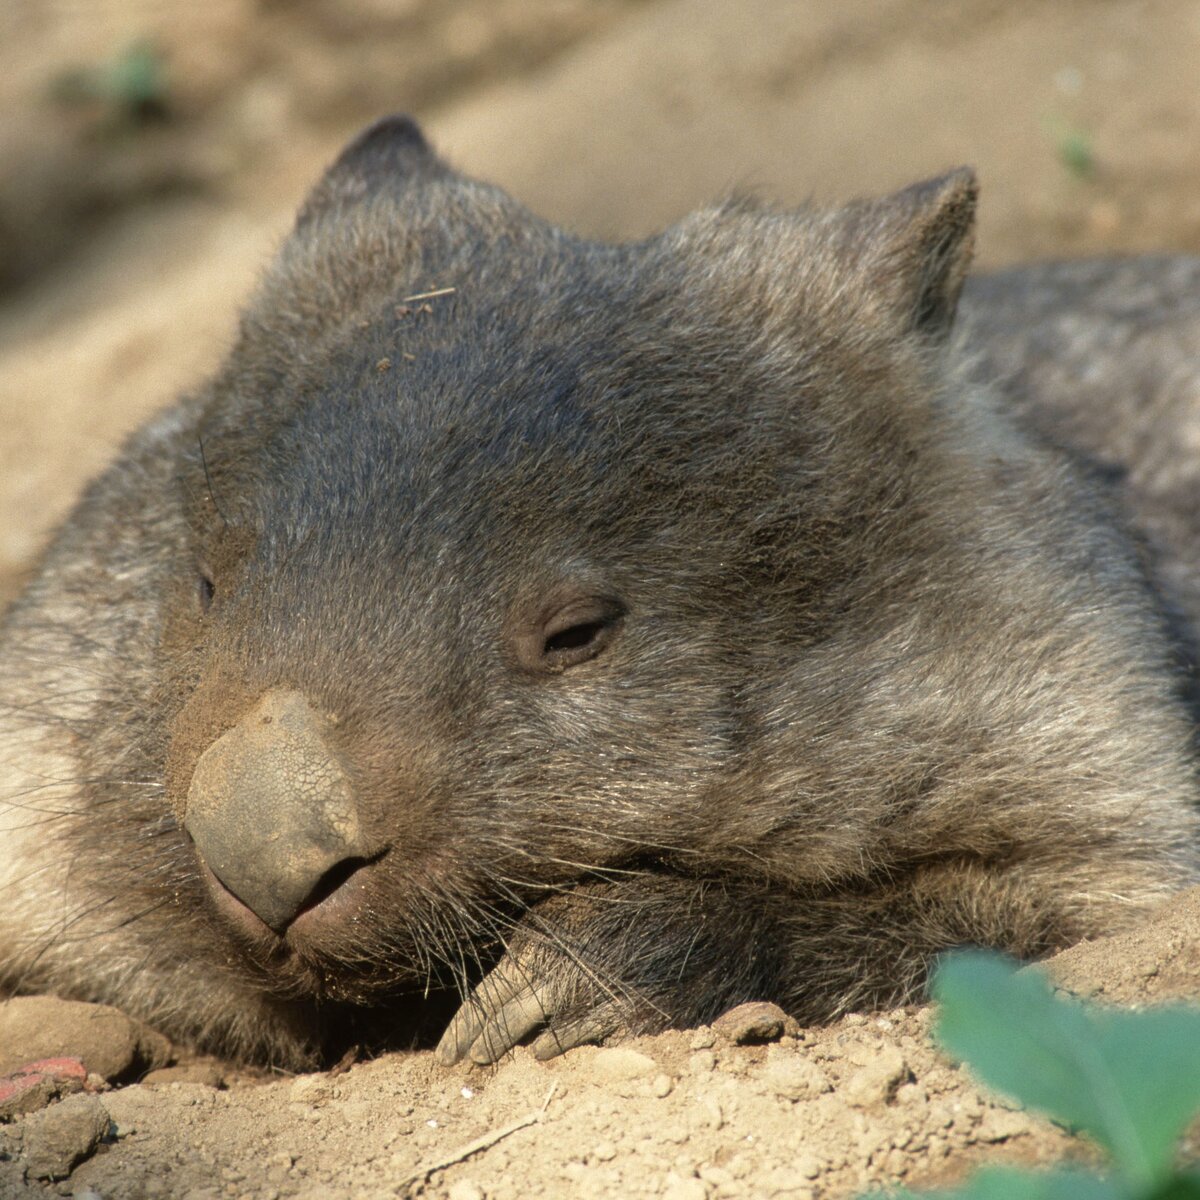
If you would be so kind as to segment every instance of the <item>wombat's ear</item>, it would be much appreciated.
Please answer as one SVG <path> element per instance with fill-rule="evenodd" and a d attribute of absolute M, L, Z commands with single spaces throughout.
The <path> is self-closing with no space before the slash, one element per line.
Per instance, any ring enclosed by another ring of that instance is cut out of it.
<path fill-rule="evenodd" d="M 966 166 L 944 175 L 916 184 L 881 199 L 850 206 L 850 233 L 865 251 L 866 265 L 871 273 L 871 285 L 878 289 L 905 327 L 937 341 L 949 333 L 972 256 L 978 184 L 974 172 Z"/>
<path fill-rule="evenodd" d="M 415 121 L 402 113 L 380 118 L 348 144 L 307 197 L 297 217 L 297 230 L 329 210 L 348 207 L 372 193 L 399 190 L 419 174 L 444 172 L 448 169 L 440 162 Z"/>

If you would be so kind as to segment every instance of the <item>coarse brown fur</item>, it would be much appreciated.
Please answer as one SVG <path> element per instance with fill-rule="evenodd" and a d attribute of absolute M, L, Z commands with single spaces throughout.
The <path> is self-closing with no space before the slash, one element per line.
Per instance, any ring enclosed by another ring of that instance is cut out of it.
<path fill-rule="evenodd" d="M 495 967 L 442 1043 L 444 1057 L 487 1057 L 540 1030 L 540 1053 L 615 1032 L 708 1020 L 740 999 L 772 998 L 806 1021 L 913 998 L 938 950 L 971 942 L 1031 955 L 1131 923 L 1156 899 L 1196 878 L 1197 788 L 1183 601 L 1164 594 L 1161 543 L 1132 535 L 1110 486 L 1029 420 L 1028 387 L 995 393 L 979 382 L 1015 344 L 998 325 L 985 352 L 961 353 L 949 331 L 969 256 L 975 189 L 968 172 L 833 211 L 776 212 L 744 201 L 707 210 L 642 243 L 607 247 L 573 238 L 441 164 L 408 121 L 389 119 L 354 142 L 317 188 L 243 318 L 238 343 L 217 378 L 137 434 L 73 512 L 0 635 L 0 986 L 110 1002 L 211 1051 L 293 1065 L 310 1062 L 372 1021 L 391 1032 L 420 1023 L 432 991 L 461 999 Z M 261 846 L 244 834 L 257 809 L 205 782 L 252 737 L 267 747 L 263 775 L 285 778 L 295 742 L 335 781 L 302 819 L 325 823 L 334 785 L 354 797 L 345 851 L 304 902 L 241 906 L 203 863 L 224 834 L 247 883 L 291 827 L 287 788 L 263 783 Z M 286 710 L 300 732 L 272 740 Z"/>

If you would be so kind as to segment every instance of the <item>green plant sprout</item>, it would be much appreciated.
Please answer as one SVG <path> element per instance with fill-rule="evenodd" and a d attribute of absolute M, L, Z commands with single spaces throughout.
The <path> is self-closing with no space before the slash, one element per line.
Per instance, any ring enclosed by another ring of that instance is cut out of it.
<path fill-rule="evenodd" d="M 921 1194 L 903 1191 L 890 1194 L 910 1200 L 1200 1200 L 1200 1170 L 1176 1170 L 1177 1144 L 1187 1125 L 1200 1111 L 1200 1009 L 1177 1004 L 1141 1011 L 1101 1007 L 1055 993 L 1044 974 L 994 953 L 967 950 L 946 956 L 933 976 L 932 995 L 939 1008 L 933 1036 L 949 1054 L 965 1062 L 982 1082 L 1071 1129 L 1089 1134 L 1109 1154 L 1113 1172 L 1104 1176 L 1081 1170 L 1036 1171 L 985 1167 L 957 1189 Z"/>
<path fill-rule="evenodd" d="M 1073 178 L 1081 180 L 1091 179 L 1096 174 L 1097 162 L 1093 136 L 1086 130 L 1056 117 L 1046 117 L 1044 124 L 1049 135 L 1053 140 L 1059 161 Z"/>
<path fill-rule="evenodd" d="M 166 115 L 168 89 L 164 58 L 150 42 L 139 41 L 128 46 L 121 54 L 105 65 L 68 70 L 54 81 L 50 92 L 57 101 L 70 106 L 98 104 L 123 119 L 138 122 L 161 118 Z"/>
<path fill-rule="evenodd" d="M 1096 163 L 1091 138 L 1082 130 L 1072 129 L 1063 132 L 1059 137 L 1058 146 L 1059 157 L 1066 169 L 1073 175 L 1079 178 L 1089 178 L 1094 174 Z"/>

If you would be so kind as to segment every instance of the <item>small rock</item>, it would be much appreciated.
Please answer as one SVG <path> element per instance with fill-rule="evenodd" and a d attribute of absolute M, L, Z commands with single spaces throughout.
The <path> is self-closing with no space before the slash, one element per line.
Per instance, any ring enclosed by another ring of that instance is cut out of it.
<path fill-rule="evenodd" d="M 842 1088 L 842 1095 L 846 1102 L 852 1106 L 862 1108 L 876 1107 L 886 1104 L 895 1094 L 898 1087 L 909 1075 L 908 1067 L 900 1050 L 893 1046 L 882 1046 L 875 1052 L 872 1063 L 862 1067 L 851 1075 Z"/>
<path fill-rule="evenodd" d="M 768 1002 L 749 1002 L 731 1009 L 714 1021 L 712 1028 L 714 1032 L 731 1043 L 740 1045 L 763 1044 L 777 1041 L 786 1034 L 794 1034 L 799 1027 L 797 1022 L 776 1005 Z"/>
<path fill-rule="evenodd" d="M 637 1051 L 622 1047 L 603 1048 L 596 1052 L 591 1064 L 592 1072 L 597 1079 L 611 1082 L 646 1077 L 657 1073 L 659 1069 L 657 1062 L 648 1056 Z"/>
<path fill-rule="evenodd" d="M 450 1186 L 447 1193 L 447 1200 L 485 1200 L 485 1191 L 471 1180 L 459 1180 Z"/>
<path fill-rule="evenodd" d="M 224 1072 L 217 1063 L 209 1061 L 200 1061 L 183 1065 L 156 1069 L 146 1074 L 140 1082 L 147 1084 L 167 1084 L 177 1082 L 194 1083 L 213 1088 L 220 1088 L 225 1084 Z"/>
<path fill-rule="evenodd" d="M 830 1081 L 818 1065 L 798 1054 L 778 1052 L 769 1054 L 761 1078 L 767 1088 L 780 1098 L 794 1101 L 810 1099 L 831 1090 Z"/>
<path fill-rule="evenodd" d="M 805 1179 L 816 1179 L 821 1173 L 824 1164 L 818 1156 L 810 1152 L 802 1151 L 793 1157 L 791 1165 L 793 1169 L 797 1174 Z"/>
<path fill-rule="evenodd" d="M 69 1175 L 74 1166 L 91 1155 L 110 1126 L 109 1114 L 100 1100 L 93 1096 L 83 1094 L 70 1097 L 44 1111 L 32 1114 L 23 1123 L 24 1161 L 28 1174 L 39 1179 L 61 1179 Z"/>
<path fill-rule="evenodd" d="M 808 1186 L 808 1179 L 793 1167 L 780 1167 L 769 1172 L 762 1178 L 763 1194 L 783 1200 L 811 1200 L 814 1191 Z"/>
<path fill-rule="evenodd" d="M 707 1200 L 708 1194 L 708 1189 L 705 1183 L 699 1178 L 680 1178 L 672 1175 L 668 1177 L 667 1184 L 662 1194 L 662 1200 Z"/>
<path fill-rule="evenodd" d="M 8 1074 L 33 1060 L 77 1056 L 89 1070 L 109 1081 L 142 1069 L 164 1066 L 171 1056 L 170 1042 L 145 1025 L 108 1006 L 42 996 L 13 997 L 0 1004 L 0 1075 Z"/>
<path fill-rule="evenodd" d="M 0 1120 L 7 1120 L 45 1108 L 52 1100 L 84 1089 L 88 1077 L 86 1070 L 79 1058 L 53 1058 L 32 1062 L 0 1080 Z"/>
<path fill-rule="evenodd" d="M 716 1066 L 716 1057 L 712 1050 L 699 1050 L 691 1055 L 689 1065 L 692 1072 L 696 1074 L 703 1074 L 713 1071 Z"/>
<path fill-rule="evenodd" d="M 328 1098 L 330 1093 L 331 1087 L 328 1076 L 321 1074 L 311 1074 L 298 1076 L 290 1085 L 288 1094 L 290 1102 L 309 1104 Z"/>
<path fill-rule="evenodd" d="M 654 1097 L 662 1099 L 670 1095 L 673 1088 L 673 1082 L 670 1076 L 663 1074 L 659 1074 L 653 1080 L 651 1086 L 651 1092 Z"/>
<path fill-rule="evenodd" d="M 918 1106 L 924 1106 L 928 1101 L 927 1090 L 921 1083 L 910 1082 L 901 1084 L 896 1090 L 895 1097 L 897 1103 Z"/>
<path fill-rule="evenodd" d="M 716 1037 L 712 1029 L 706 1026 L 701 1026 L 695 1030 L 690 1040 L 690 1049 L 695 1050 L 710 1049 L 715 1045 Z"/>
<path fill-rule="evenodd" d="M 999 1108 L 989 1108 L 983 1115 L 975 1134 L 978 1140 L 988 1142 L 999 1142 L 1031 1132 L 1031 1122 L 1024 1113 L 1011 1111 Z"/>

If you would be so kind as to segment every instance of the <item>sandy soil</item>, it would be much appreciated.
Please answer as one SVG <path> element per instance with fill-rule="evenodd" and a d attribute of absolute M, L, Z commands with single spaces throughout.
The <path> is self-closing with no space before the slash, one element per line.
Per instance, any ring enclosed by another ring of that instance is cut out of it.
<path fill-rule="evenodd" d="M 0 17 L 0 257 L 0 556 L 0 600 L 12 593 L 49 529 L 128 429 L 215 364 L 227 344 L 238 304 L 316 172 L 355 127 L 382 110 L 416 108 L 437 142 L 465 169 L 501 182 L 540 211 L 585 232 L 634 237 L 733 187 L 751 187 L 785 202 L 882 190 L 964 160 L 983 174 L 982 262 L 1150 248 L 1199 250 L 1200 12 L 1192 2 L 845 0 L 838 4 L 707 0 L 304 2 L 211 1 L 202 6 L 114 0 L 92 6 L 9 6 Z M 537 1197 L 541 1196 L 834 1197 L 892 1178 L 927 1184 L 959 1177 L 975 1161 L 1088 1153 L 1049 1125 L 986 1097 L 927 1045 L 927 1011 L 861 1015 L 766 1046 L 735 1046 L 703 1029 L 577 1052 L 545 1065 L 520 1052 L 494 1070 L 439 1069 L 426 1054 L 394 1055 L 332 1075 L 262 1081 L 214 1064 L 101 1095 L 119 1135 L 56 1190 L 113 1197 Z M 1135 1002 L 1200 992 L 1200 895 L 1186 895 L 1137 936 L 1076 947 L 1055 962 L 1071 988 Z M 45 105 L 48 82 L 148 35 L 159 39 L 171 68 L 170 120 L 113 135 L 96 107 L 64 117 Z M 538 1113 L 537 1119 L 444 1169 L 427 1170 L 481 1136 Z M 0 1197 L 26 1194 L 17 1165 L 0 1163 Z"/>
<path fill-rule="evenodd" d="M 158 1072 L 148 1082 L 101 1093 L 100 1099 L 115 1126 L 116 1138 L 56 1188 L 61 1194 L 105 1197 L 185 1197 L 189 1200 L 422 1196 L 461 1200 L 575 1197 L 764 1198 L 791 1200 L 846 1196 L 895 1181 L 918 1186 L 952 1183 L 980 1162 L 1095 1161 L 1093 1150 L 1046 1122 L 978 1089 L 967 1073 L 935 1051 L 928 1040 L 931 1012 L 924 1008 L 848 1016 L 832 1027 L 801 1030 L 767 1045 L 739 1045 L 712 1028 L 640 1038 L 615 1047 L 585 1047 L 543 1064 L 522 1049 L 494 1068 L 440 1068 L 428 1053 L 392 1054 L 333 1073 L 264 1081 L 208 1061 Z M 1060 984 L 1109 1002 L 1142 1003 L 1197 995 L 1200 978 L 1200 888 L 1172 900 L 1139 932 L 1073 947 L 1048 964 Z M 0 1164 L 0 1196 L 35 1197 L 55 1189 L 21 1183 L 19 1160 Z"/>

